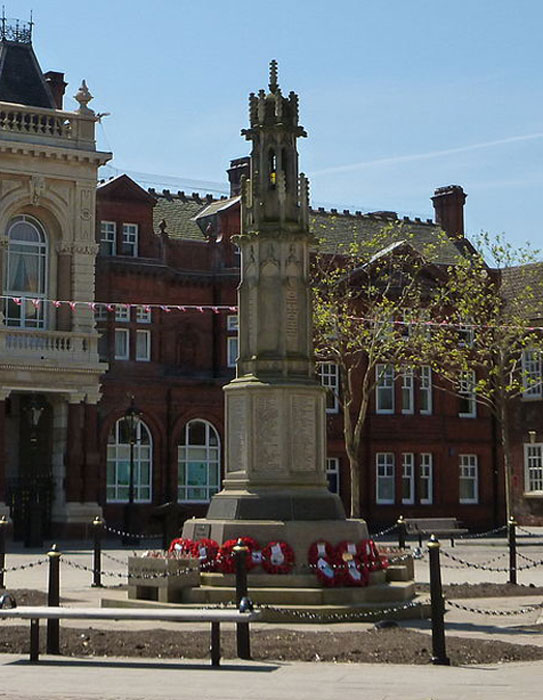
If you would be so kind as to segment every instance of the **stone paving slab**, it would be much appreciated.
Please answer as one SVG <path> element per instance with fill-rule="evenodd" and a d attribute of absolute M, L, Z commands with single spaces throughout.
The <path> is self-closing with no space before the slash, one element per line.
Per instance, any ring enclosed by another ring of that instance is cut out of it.
<path fill-rule="evenodd" d="M 33 666 L 12 655 L 0 655 L 0 697 L 6 700 L 49 699 L 62 700 L 211 700 L 330 700 L 340 697 L 370 700 L 509 700 L 514 693 L 515 700 L 533 700 L 539 697 L 543 681 L 543 663 L 521 663 L 472 667 L 404 666 L 399 665 L 287 663 L 276 664 L 252 662 L 225 663 L 220 669 L 212 669 L 199 662 L 183 661 L 178 664 L 170 661 L 140 660 L 133 662 L 121 659 L 95 660 L 65 660 L 45 655 L 39 664 Z"/>

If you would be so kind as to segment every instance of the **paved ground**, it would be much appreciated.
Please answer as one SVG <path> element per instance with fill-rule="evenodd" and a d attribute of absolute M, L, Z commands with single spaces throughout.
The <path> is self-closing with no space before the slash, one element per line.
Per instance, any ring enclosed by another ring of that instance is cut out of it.
<path fill-rule="evenodd" d="M 0 698 L 19 700 L 30 698 L 65 700 L 79 699 L 132 700 L 175 698 L 277 700 L 333 699 L 339 696 L 377 700 L 401 697 L 406 700 L 508 698 L 514 693 L 516 700 L 540 697 L 543 684 L 543 664 L 508 664 L 484 667 L 446 668 L 427 666 L 391 666 L 365 664 L 243 663 L 226 662 L 220 670 L 214 670 L 199 662 L 132 661 L 119 659 L 97 660 L 78 660 L 44 656 L 39 666 L 32 666 L 23 658 L 0 654 Z M 126 598 L 120 574 L 125 571 L 127 553 L 112 540 L 107 546 L 102 568 L 112 574 L 104 579 L 107 589 L 90 588 L 92 559 L 87 543 L 59 543 L 63 554 L 61 574 L 62 595 L 79 605 L 98 605 L 102 597 Z M 444 583 L 507 581 L 507 573 L 486 571 L 472 565 L 502 568 L 507 567 L 504 539 L 459 541 L 453 550 L 447 542 L 443 542 L 442 573 Z M 543 644 L 539 634 L 525 631 L 520 626 L 543 621 L 540 611 L 503 617 L 450 609 L 446 617 L 447 633 L 526 643 Z M 6 588 L 35 588 L 47 590 L 47 564 L 39 564 L 46 550 L 31 551 L 19 548 L 6 559 Z M 484 611 L 519 610 L 530 602 L 543 602 L 534 597 L 464 600 L 467 605 Z M 543 559 L 543 533 L 541 538 L 521 540 L 519 550 L 526 559 L 519 560 L 521 566 Z M 519 571 L 519 583 L 543 585 L 543 565 Z M 424 558 L 416 562 L 416 579 L 420 582 L 428 581 L 428 563 Z M 417 620 L 405 622 L 407 627 L 429 631 L 429 622 Z M 368 627 L 365 623 L 336 625 L 335 629 Z M 456 556 L 460 561 L 454 561 L 445 554 Z"/>

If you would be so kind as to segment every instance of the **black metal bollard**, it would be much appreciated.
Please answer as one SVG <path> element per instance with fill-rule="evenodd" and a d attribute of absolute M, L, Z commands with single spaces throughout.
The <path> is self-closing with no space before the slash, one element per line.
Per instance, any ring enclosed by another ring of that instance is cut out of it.
<path fill-rule="evenodd" d="M 5 588 L 4 574 L 5 564 L 5 537 L 6 529 L 8 522 L 5 516 L 0 517 L 0 590 Z"/>
<path fill-rule="evenodd" d="M 246 558 L 250 552 L 249 548 L 243 544 L 240 538 L 233 549 L 233 553 L 235 560 L 236 582 L 236 604 L 239 610 L 242 599 L 248 597 Z M 237 654 L 239 658 L 246 660 L 251 659 L 250 648 L 249 623 L 236 623 Z"/>
<path fill-rule="evenodd" d="M 48 606 L 59 606 L 60 598 L 60 560 L 61 554 L 58 550 L 56 544 L 53 544 L 47 555 L 49 558 L 49 578 L 48 601 Z M 48 654 L 60 654 L 59 641 L 59 620 L 49 619 L 47 622 L 47 641 L 46 648 Z"/>
<path fill-rule="evenodd" d="M 429 556 L 430 589 L 431 601 L 432 635 L 432 656 L 431 660 L 433 665 L 450 665 L 450 661 L 446 654 L 444 620 L 444 601 L 442 587 L 440 565 L 440 544 L 436 537 L 432 535 L 428 544 Z"/>
<path fill-rule="evenodd" d="M 508 535 L 509 557 L 509 583 L 513 584 L 517 584 L 517 563 L 516 540 L 516 528 L 517 524 L 513 516 L 510 516 L 508 523 Z"/>
<path fill-rule="evenodd" d="M 103 528 L 103 522 L 99 516 L 96 516 L 92 523 L 93 530 L 94 548 L 93 571 L 93 581 L 91 585 L 93 587 L 102 587 L 101 578 L 101 544 Z"/>
<path fill-rule="evenodd" d="M 405 549 L 406 545 L 406 524 L 404 520 L 402 515 L 400 515 L 397 521 L 398 541 L 398 547 L 401 549 Z"/>

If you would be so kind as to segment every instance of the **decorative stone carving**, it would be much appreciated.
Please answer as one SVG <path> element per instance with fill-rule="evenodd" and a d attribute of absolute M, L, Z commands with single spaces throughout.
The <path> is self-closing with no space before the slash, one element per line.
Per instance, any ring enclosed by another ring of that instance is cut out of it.
<path fill-rule="evenodd" d="M 32 175 L 29 181 L 30 197 L 32 205 L 37 206 L 45 190 L 46 186 L 45 178 L 40 175 Z"/>

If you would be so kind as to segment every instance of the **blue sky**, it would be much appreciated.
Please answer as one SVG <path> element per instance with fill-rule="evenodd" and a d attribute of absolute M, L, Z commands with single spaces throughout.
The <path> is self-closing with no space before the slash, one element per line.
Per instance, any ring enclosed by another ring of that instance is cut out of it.
<path fill-rule="evenodd" d="M 229 159 L 248 153 L 247 144 L 238 133 L 247 123 L 247 94 L 267 85 L 267 64 L 272 57 L 279 61 L 279 80 L 284 91 L 295 90 L 300 96 L 301 121 L 310 136 L 300 144 L 301 168 L 310 176 L 313 204 L 368 211 L 385 209 L 412 216 L 433 217 L 430 198 L 435 187 L 458 183 L 467 191 L 466 220 L 468 232 L 504 233 L 517 245 L 529 240 L 543 249 L 543 228 L 540 215 L 543 185 L 543 104 L 541 38 L 543 3 L 538 0 L 457 0 L 453 3 L 424 0 L 337 0 L 276 0 L 270 3 L 244 0 L 189 2 L 185 0 L 95 0 L 91 3 L 52 0 L 6 1 L 6 16 L 26 19 L 34 11 L 34 46 L 43 70 L 64 70 L 69 83 L 67 108 L 76 106 L 71 97 L 84 77 L 96 99 L 90 104 L 96 111 L 112 113 L 99 129 L 99 147 L 115 152 L 114 167 L 121 171 L 159 175 L 149 179 L 175 190 L 221 189 Z"/>

